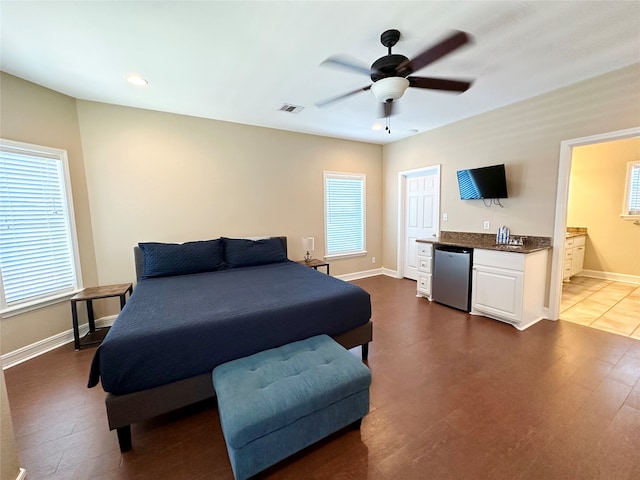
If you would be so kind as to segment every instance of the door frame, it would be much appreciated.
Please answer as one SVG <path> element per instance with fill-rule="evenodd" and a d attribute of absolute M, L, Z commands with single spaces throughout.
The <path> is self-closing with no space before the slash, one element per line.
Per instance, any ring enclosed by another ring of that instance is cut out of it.
<path fill-rule="evenodd" d="M 575 147 L 635 137 L 640 135 L 640 127 L 626 129 L 561 141 L 560 146 L 558 177 L 556 196 L 556 208 L 553 238 L 553 247 L 549 296 L 548 319 L 555 320 L 559 319 L 562 293 L 562 284 L 564 257 L 564 250 L 570 180 L 573 149 Z"/>
<path fill-rule="evenodd" d="M 434 173 L 437 177 L 438 189 L 436 225 L 436 230 L 439 234 L 440 220 L 441 186 L 441 164 L 435 164 L 433 165 L 398 172 L 398 221 L 397 230 L 398 234 L 397 239 L 397 278 L 404 278 L 405 241 L 406 195 L 406 182 L 408 177 L 425 175 Z"/>

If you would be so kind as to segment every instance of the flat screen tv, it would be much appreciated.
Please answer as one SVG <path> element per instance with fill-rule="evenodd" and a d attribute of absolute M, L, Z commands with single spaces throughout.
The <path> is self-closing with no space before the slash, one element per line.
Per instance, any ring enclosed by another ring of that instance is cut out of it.
<path fill-rule="evenodd" d="M 475 199 L 489 199 L 508 198 L 507 191 L 505 169 L 504 164 L 500 164 L 486 167 L 457 171 L 457 175 L 460 194 L 460 198 L 464 200 Z"/>

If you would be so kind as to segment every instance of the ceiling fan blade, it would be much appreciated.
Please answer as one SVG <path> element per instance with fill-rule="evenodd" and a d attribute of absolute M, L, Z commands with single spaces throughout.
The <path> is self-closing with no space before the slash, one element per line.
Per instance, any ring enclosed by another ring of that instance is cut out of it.
<path fill-rule="evenodd" d="M 350 58 L 345 56 L 339 55 L 341 56 L 335 55 L 337 56 L 332 56 L 323 61 L 320 65 L 323 66 L 328 66 L 338 68 L 345 70 L 370 76 L 371 72 L 370 68 L 362 64 L 356 60 Z"/>
<path fill-rule="evenodd" d="M 449 53 L 464 45 L 472 40 L 469 34 L 461 31 L 456 31 L 442 41 L 424 51 L 412 59 L 403 62 L 396 67 L 396 72 L 400 72 L 406 69 L 408 72 L 405 76 L 415 72 L 434 62 Z"/>
<path fill-rule="evenodd" d="M 442 90 L 463 93 L 472 85 L 473 81 L 467 81 L 447 79 L 443 79 L 428 77 L 407 77 L 410 87 L 414 87 L 426 89 Z"/>
<path fill-rule="evenodd" d="M 343 94 L 326 99 L 315 103 L 316 107 L 324 107 L 332 103 L 343 99 L 360 92 L 369 90 L 372 87 L 369 84 L 368 86 L 357 89 Z"/>

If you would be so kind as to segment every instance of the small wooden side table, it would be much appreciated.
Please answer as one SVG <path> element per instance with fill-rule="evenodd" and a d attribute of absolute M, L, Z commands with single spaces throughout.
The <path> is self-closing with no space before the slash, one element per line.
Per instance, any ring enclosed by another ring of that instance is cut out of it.
<path fill-rule="evenodd" d="M 74 347 L 76 351 L 82 347 L 101 343 L 110 327 L 104 327 L 96 328 L 92 302 L 96 299 L 115 297 L 119 297 L 121 311 L 125 304 L 127 291 L 131 296 L 132 290 L 132 283 L 122 284 L 94 287 L 86 288 L 79 292 L 70 299 L 72 315 L 74 339 Z M 85 300 L 87 307 L 89 330 L 85 336 L 80 339 L 77 311 L 77 302 Z"/>
<path fill-rule="evenodd" d="M 328 276 L 330 272 L 329 268 L 329 263 L 325 261 L 316 259 L 313 259 L 309 260 L 303 260 L 296 262 L 305 265 L 318 271 L 318 267 L 326 267 L 326 273 Z"/>

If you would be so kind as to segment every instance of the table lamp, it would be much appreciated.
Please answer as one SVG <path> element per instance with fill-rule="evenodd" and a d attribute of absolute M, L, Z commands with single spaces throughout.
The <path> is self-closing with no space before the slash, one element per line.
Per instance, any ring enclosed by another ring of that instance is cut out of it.
<path fill-rule="evenodd" d="M 304 259 L 306 262 L 310 261 L 312 257 L 311 256 L 310 252 L 314 250 L 314 237 L 302 237 L 302 244 L 303 248 L 306 252 Z"/>

